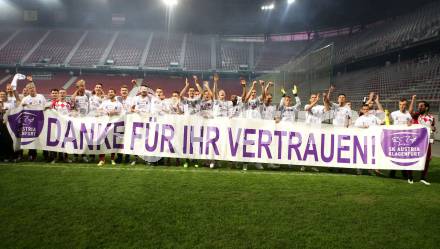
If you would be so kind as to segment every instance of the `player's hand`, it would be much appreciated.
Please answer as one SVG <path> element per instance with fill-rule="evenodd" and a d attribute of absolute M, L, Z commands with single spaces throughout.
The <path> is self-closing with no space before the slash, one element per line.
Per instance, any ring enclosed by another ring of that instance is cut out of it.
<path fill-rule="evenodd" d="M 370 92 L 369 95 L 369 99 L 372 100 L 373 100 L 373 99 L 375 95 L 375 93 L 374 92 Z"/>
<path fill-rule="evenodd" d="M 375 101 L 378 102 L 379 102 L 379 95 L 376 95 Z"/>
<path fill-rule="evenodd" d="M 284 88 L 281 88 L 281 91 L 282 95 L 285 95 L 286 93 Z"/>
<path fill-rule="evenodd" d="M 252 84 L 252 86 L 255 86 L 257 83 L 257 81 L 253 81 Z"/>
<path fill-rule="evenodd" d="M 241 78 L 240 83 L 242 87 L 246 87 L 246 80 L 242 79 Z"/>
<path fill-rule="evenodd" d="M 33 78 L 32 75 L 29 75 L 26 77 L 27 81 L 32 82 L 33 82 Z"/>
<path fill-rule="evenodd" d="M 213 80 L 216 81 L 220 80 L 219 79 L 219 75 L 218 74 L 214 74 L 213 76 Z"/>
<path fill-rule="evenodd" d="M 292 93 L 293 95 L 297 95 L 298 93 L 298 89 L 296 85 L 295 84 L 293 90 L 292 88 Z"/>
<path fill-rule="evenodd" d="M 134 86 L 135 85 L 137 84 L 137 81 L 134 79 L 132 79 L 131 82 Z"/>
<path fill-rule="evenodd" d="M 275 84 L 271 81 L 269 81 L 268 84 L 270 87 L 274 85 Z"/>
<path fill-rule="evenodd" d="M 208 81 L 204 81 L 203 84 L 205 88 L 209 88 L 209 82 Z"/>
<path fill-rule="evenodd" d="M 317 93 L 316 97 L 317 101 L 320 99 L 320 93 Z"/>
<path fill-rule="evenodd" d="M 193 74 L 193 78 L 195 82 L 198 82 L 198 76 L 194 75 Z"/>
<path fill-rule="evenodd" d="M 185 78 L 185 85 L 187 88 L 190 84 L 188 78 Z"/>
<path fill-rule="evenodd" d="M 264 86 L 265 82 L 264 80 L 259 80 L 259 84 L 262 86 Z"/>
<path fill-rule="evenodd" d="M 413 101 L 416 99 L 417 95 L 413 95 L 412 98 Z"/>
<path fill-rule="evenodd" d="M 336 89 L 335 88 L 332 84 L 329 89 L 330 92 L 332 92 Z"/>

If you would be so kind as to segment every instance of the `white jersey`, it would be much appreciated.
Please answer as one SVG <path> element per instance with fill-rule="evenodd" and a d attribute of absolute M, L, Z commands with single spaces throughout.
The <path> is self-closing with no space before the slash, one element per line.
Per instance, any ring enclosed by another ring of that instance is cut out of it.
<path fill-rule="evenodd" d="M 199 95 L 198 97 L 190 98 L 188 98 L 184 97 L 182 102 L 184 109 L 184 114 L 187 115 L 192 115 L 197 114 L 200 110 L 201 98 Z"/>
<path fill-rule="evenodd" d="M 102 95 L 102 97 L 96 95 L 92 95 L 89 99 L 89 113 L 95 112 L 101 105 L 105 99 Z"/>
<path fill-rule="evenodd" d="M 75 110 L 81 115 L 87 115 L 89 110 L 89 99 L 88 95 L 85 94 L 85 95 L 75 97 L 73 105 L 74 105 L 74 110 Z"/>
<path fill-rule="evenodd" d="M 177 115 L 178 114 L 182 114 L 183 112 L 183 106 L 180 100 L 176 99 L 173 99 L 172 98 L 164 100 L 165 107 L 165 111 L 169 114 L 173 114 Z"/>
<path fill-rule="evenodd" d="M 11 104 L 10 105 L 15 107 L 17 104 L 17 98 L 16 100 L 15 96 L 8 96 L 7 99 L 7 103 Z"/>
<path fill-rule="evenodd" d="M 228 114 L 230 118 L 238 117 L 242 117 L 243 115 L 244 109 L 244 105 L 241 97 L 237 97 L 237 100 L 236 105 L 233 105 L 233 103 L 231 100 L 231 105 L 229 109 L 229 114 Z"/>
<path fill-rule="evenodd" d="M 152 114 L 153 115 L 163 115 L 165 107 L 165 105 L 164 101 L 159 98 L 160 97 L 154 96 L 150 96 L 151 98 L 150 111 Z"/>
<path fill-rule="evenodd" d="M 274 105 L 269 105 L 263 104 L 261 107 L 261 118 L 265 120 L 274 120 L 276 112 L 276 106 Z"/>
<path fill-rule="evenodd" d="M 200 104 L 200 113 L 199 111 L 200 116 L 204 117 L 205 118 L 212 118 L 213 116 L 213 108 L 214 102 L 211 100 L 202 100 Z"/>
<path fill-rule="evenodd" d="M 385 113 L 383 111 L 379 110 L 370 110 L 369 113 L 371 115 L 373 115 L 380 119 L 380 120 L 384 120 L 385 118 Z"/>
<path fill-rule="evenodd" d="M 9 110 L 15 108 L 15 105 L 10 104 L 12 103 L 7 102 L 3 102 L 2 105 L 3 110 Z M 2 115 L 1 113 L 0 115 Z"/>
<path fill-rule="evenodd" d="M 119 96 L 117 98 L 118 102 L 120 102 L 122 106 L 122 111 L 123 113 L 130 112 L 131 108 L 133 104 L 131 103 L 133 103 L 133 99 L 132 97 L 128 97 L 128 96 L 124 99 L 123 97 Z"/>
<path fill-rule="evenodd" d="M 297 96 L 295 96 L 295 105 L 293 106 L 288 106 L 290 107 L 285 106 L 285 97 L 281 98 L 279 109 L 280 113 L 280 117 L 281 121 L 285 121 L 294 122 L 296 121 L 297 114 L 299 113 L 299 109 L 301 105 L 301 101 L 299 97 Z"/>
<path fill-rule="evenodd" d="M 246 106 L 247 107 L 246 112 L 246 118 L 255 119 L 261 119 L 261 101 L 259 97 L 258 97 L 254 99 L 249 99 Z"/>
<path fill-rule="evenodd" d="M 144 97 L 140 95 L 133 98 L 132 106 L 134 106 L 135 111 L 143 113 L 149 113 L 151 109 L 151 99 L 148 95 Z"/>
<path fill-rule="evenodd" d="M 344 106 L 340 106 L 339 104 L 333 103 L 332 102 L 332 107 L 331 107 L 333 119 L 333 125 L 339 127 L 347 127 L 349 124 L 349 120 L 352 119 L 352 115 L 351 108 L 346 105 Z"/>
<path fill-rule="evenodd" d="M 213 113 L 214 117 L 228 117 L 229 115 L 229 111 L 232 106 L 232 102 L 231 101 L 221 100 L 214 100 Z"/>
<path fill-rule="evenodd" d="M 412 121 L 412 117 L 410 113 L 407 111 L 404 113 L 403 113 L 399 110 L 391 113 L 391 119 L 394 125 L 406 125 Z"/>
<path fill-rule="evenodd" d="M 305 119 L 306 124 L 316 125 L 320 125 L 322 122 L 323 117 L 325 112 L 325 107 L 322 105 L 315 105 L 308 111 L 306 111 L 306 121 Z M 311 105 L 306 105 L 305 108 L 306 109 Z"/>
<path fill-rule="evenodd" d="M 29 107 L 45 107 L 46 103 L 46 100 L 44 96 L 40 94 L 37 94 L 33 97 L 29 95 L 23 98 L 22 100 L 22 104 L 24 104 Z"/>
<path fill-rule="evenodd" d="M 380 119 L 373 115 L 366 115 L 364 114 L 357 119 L 354 126 L 360 128 L 368 128 L 372 126 L 377 126 L 381 124 L 381 123 Z"/>
<path fill-rule="evenodd" d="M 296 114 L 298 111 L 296 107 L 294 106 L 280 106 L 279 110 L 280 114 L 280 117 L 281 121 L 288 122 L 295 122 L 296 118 Z"/>
<path fill-rule="evenodd" d="M 117 100 L 113 101 L 109 100 L 106 100 L 102 102 L 102 103 L 98 108 L 98 109 L 107 114 L 109 114 L 111 112 L 121 113 L 123 109 L 123 105 L 118 101 Z"/>

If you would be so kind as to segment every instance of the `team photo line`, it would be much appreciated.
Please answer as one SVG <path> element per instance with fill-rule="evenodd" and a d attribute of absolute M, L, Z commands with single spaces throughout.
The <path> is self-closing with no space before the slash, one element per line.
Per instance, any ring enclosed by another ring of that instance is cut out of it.
<path fill-rule="evenodd" d="M 52 89 L 50 101 L 36 91 L 36 85 L 31 77 L 17 74 L 6 88 L 6 92 L 0 92 L 2 112 L 8 113 L 22 109 L 20 115 L 28 109 L 52 110 L 62 117 L 94 120 L 105 117 L 129 117 L 136 113 L 138 117 L 182 117 L 189 120 L 210 120 L 215 123 L 217 119 L 240 119 L 247 123 L 273 122 L 271 126 L 298 126 L 299 113 L 305 112 L 305 125 L 313 129 L 332 129 L 326 125 L 322 126 L 324 115 L 330 114 L 332 125 L 338 130 L 344 128 L 348 130 L 360 128 L 368 130 L 376 127 L 405 126 L 409 128 L 413 124 L 418 124 L 429 129 L 430 134 L 435 131 L 435 120 L 429 112 L 429 103 L 422 101 L 417 104 L 418 112 L 414 111 L 416 96 L 412 96 L 410 106 L 405 98 L 399 102 L 399 110 L 390 114 L 381 106 L 378 94 L 371 93 L 358 114 L 351 110 L 351 105 L 344 94 L 338 94 L 337 103 L 332 103 L 330 99 L 335 89 L 331 86 L 325 93 L 321 93 L 311 94 L 308 104 L 302 109 L 297 86 L 293 86 L 292 95 L 288 95 L 282 88 L 282 97 L 279 105 L 272 104 L 272 95 L 269 89 L 275 84 L 261 80 L 252 82 L 248 90 L 246 80 L 240 80 L 242 96 L 233 95 L 227 100 L 225 91 L 219 88 L 219 75 L 213 75 L 213 89 L 208 81 L 204 81 L 202 87 L 197 76 L 192 76 L 196 87 L 192 87 L 186 78 L 183 90 L 173 92 L 171 97 L 167 99 L 162 89 L 158 88 L 154 91 L 146 84 L 141 84 L 135 96 L 129 96 L 129 87 L 123 84 L 120 89 L 120 96 L 116 96 L 116 89 L 109 89 L 105 96 L 102 83 L 95 84 L 93 92 L 86 90 L 85 80 L 76 81 L 76 89 L 69 100 L 65 89 Z M 276 133 L 264 132 L 257 132 L 259 136 L 255 141 L 244 139 L 242 156 L 265 153 L 270 160 L 273 154 L 269 147 Z M 397 150 L 391 146 L 387 152 L 390 157 L 419 157 L 426 154 L 426 161 L 423 172 L 427 171 L 430 158 L 430 144 L 423 149 L 412 147 L 400 146 Z M 308 140 L 299 142 L 296 147 L 305 144 L 303 156 L 299 155 L 298 149 L 292 154 L 292 150 L 286 151 L 290 161 L 293 154 L 297 155 L 297 159 L 307 161 L 308 153 L 316 160 L 317 156 L 316 142 L 314 136 L 308 136 Z M 111 152 L 111 164 L 121 163 L 125 153 L 125 162 L 130 162 L 128 154 L 144 155 L 144 153 L 127 153 L 125 143 L 131 140 L 131 150 L 135 147 L 133 138 L 129 140 L 123 140 L 122 147 L 125 151 L 117 156 Z M 373 153 L 375 149 L 364 149 L 377 144 L 374 139 L 362 149 L 361 139 L 356 139 L 351 147 L 358 151 L 352 155 L 354 159 L 358 153 L 363 161 L 364 154 Z M 51 154 L 45 147 L 44 158 L 50 162 L 63 161 L 67 162 L 71 161 L 66 151 L 57 150 L 59 155 Z M 22 149 L 33 143 L 22 138 L 33 135 L 31 128 L 24 128 L 21 120 L 19 137 Z M 214 168 L 218 149 L 216 141 L 209 141 L 205 145 L 207 152 L 210 144 L 214 153 L 206 153 L 210 157 L 209 167 Z M 20 79 L 28 81 L 22 95 L 17 94 L 17 83 Z M 88 152 L 81 151 L 81 153 L 71 153 L 77 162 L 81 156 L 83 161 L 89 161 Z M 192 151 L 194 142 L 185 135 L 182 150 L 189 144 Z M 168 142 L 169 150 L 173 149 L 170 137 L 162 136 L 162 151 L 164 147 L 164 142 Z M 255 145 L 257 153 L 246 153 L 246 147 Z M 84 136 L 79 139 L 72 135 L 72 147 L 77 146 L 76 141 L 84 141 Z M 29 152 L 29 160 L 35 160 L 36 150 L 32 148 Z M 105 157 L 104 153 L 99 155 L 99 166 L 105 165 Z M 129 132 L 124 132 L 118 136 L 138 135 L 134 129 Z M 410 136 L 405 138 L 392 138 L 399 140 L 392 143 L 409 142 Z M 48 134 L 47 142 L 51 141 L 52 126 L 47 126 Z M 337 150 L 344 148 L 338 135 Z M 411 162 L 392 162 L 401 165 L 411 166 Z M 278 145 L 282 144 L 282 133 L 278 132 Z M 96 146 L 109 145 L 106 137 L 103 144 L 96 142 Z M 143 147 L 147 147 L 149 138 L 147 133 Z M 68 128 L 76 125 L 70 121 L 65 124 Z M 140 159 L 136 156 L 131 162 L 132 166 Z M 257 95 L 257 86 L 261 87 L 261 95 Z M 60 127 L 52 118 L 50 124 L 56 124 L 59 131 Z M 183 133 L 188 134 L 188 127 L 184 126 Z M 278 149 L 278 158 L 285 154 Z M 195 131 L 191 130 L 191 138 L 202 139 L 193 136 Z M 175 132 L 174 127 L 169 124 L 164 127 L 173 127 L 170 131 Z M 146 161 L 158 159 L 152 155 L 153 159 L 146 157 Z M 266 135 L 266 141 L 261 140 L 262 135 Z M 341 160 L 341 151 L 337 151 L 338 156 Z M 5 124 L 10 116 L 3 118 Z M 188 166 L 189 162 L 187 159 L 183 166 Z M 325 140 L 320 147 L 325 148 Z M 412 183 L 412 177 L 408 177 L 408 181 Z M 204 151 L 200 142 L 200 151 Z M 334 138 L 332 134 L 332 149 Z M 257 168 L 263 167 L 259 163 Z M 218 131 L 214 138 L 219 136 Z M 61 145 L 66 146 L 64 141 Z M 300 169 L 305 170 L 304 166 Z"/>

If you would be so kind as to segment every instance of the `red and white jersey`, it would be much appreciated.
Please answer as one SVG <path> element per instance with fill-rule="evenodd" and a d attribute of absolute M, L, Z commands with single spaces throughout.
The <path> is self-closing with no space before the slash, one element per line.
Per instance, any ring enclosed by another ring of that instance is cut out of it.
<path fill-rule="evenodd" d="M 71 109 L 71 104 L 68 102 L 64 100 L 64 101 L 57 100 L 53 100 L 52 103 L 52 109 L 53 109 L 63 115 L 68 115 Z"/>
<path fill-rule="evenodd" d="M 426 127 L 432 128 L 431 127 L 435 126 L 435 118 L 430 114 L 424 114 L 416 113 L 413 117 L 413 124 L 420 124 Z"/>

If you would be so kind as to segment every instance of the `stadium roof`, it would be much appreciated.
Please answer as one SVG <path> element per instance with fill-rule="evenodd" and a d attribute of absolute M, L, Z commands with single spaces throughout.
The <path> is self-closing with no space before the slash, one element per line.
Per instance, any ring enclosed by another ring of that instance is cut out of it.
<path fill-rule="evenodd" d="M 1 24 L 29 24 L 29 22 L 23 22 L 22 10 L 38 10 L 38 21 L 32 23 L 33 25 L 50 26 L 59 26 L 92 27 L 96 28 L 112 26 L 112 14 L 124 18 L 123 27 L 136 29 L 141 28 L 156 30 L 169 28 L 175 31 L 198 33 L 244 34 L 283 33 L 365 24 L 395 16 L 408 12 L 433 0 L 419 0 L 415 1 L 401 0 L 355 0 L 297 0 L 292 4 L 288 5 L 286 0 L 180 0 L 171 15 L 171 24 L 167 26 L 166 8 L 161 0 L 30 0 L 0 0 Z M 261 5 L 275 3 L 275 9 L 270 11 L 261 11 Z M 6 4 L 16 9 L 18 14 L 14 17 L 9 14 L 13 13 L 2 6 Z M 3 12 L 8 11 L 9 15 L 5 16 Z"/>

